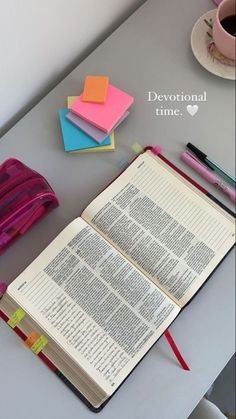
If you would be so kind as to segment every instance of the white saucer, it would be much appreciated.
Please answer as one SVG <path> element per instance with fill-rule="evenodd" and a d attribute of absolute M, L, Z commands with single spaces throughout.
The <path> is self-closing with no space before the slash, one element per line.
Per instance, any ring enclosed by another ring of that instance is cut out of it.
<path fill-rule="evenodd" d="M 228 59 L 221 54 L 216 48 L 212 38 L 211 39 L 212 30 L 205 22 L 206 19 L 211 25 L 214 21 L 215 17 L 217 8 L 208 12 L 201 16 L 195 24 L 192 31 L 191 38 L 191 45 L 193 53 L 195 57 L 204 68 L 215 75 L 226 79 L 235 80 L 236 78 L 236 72 L 235 61 Z"/>

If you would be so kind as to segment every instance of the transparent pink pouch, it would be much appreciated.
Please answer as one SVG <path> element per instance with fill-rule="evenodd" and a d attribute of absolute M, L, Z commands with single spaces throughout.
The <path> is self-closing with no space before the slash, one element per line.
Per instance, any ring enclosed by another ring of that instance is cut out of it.
<path fill-rule="evenodd" d="M 35 171 L 31 169 L 18 160 L 11 158 L 3 163 L 0 167 L 0 254 L 3 253 L 10 244 L 26 232 L 33 224 L 59 205 L 57 197 L 45 178 Z"/>

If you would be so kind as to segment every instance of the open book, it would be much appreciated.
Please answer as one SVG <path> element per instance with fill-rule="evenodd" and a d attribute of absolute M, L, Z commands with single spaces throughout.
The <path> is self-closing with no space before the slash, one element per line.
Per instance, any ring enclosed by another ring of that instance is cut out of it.
<path fill-rule="evenodd" d="M 26 314 L 17 327 L 27 337 L 33 330 L 47 337 L 49 343 L 43 350 L 43 356 L 55 366 L 55 372 L 95 411 L 100 410 L 147 352 L 173 321 L 181 310 L 193 297 L 235 243 L 235 221 L 233 217 L 184 178 L 160 158 L 148 151 L 141 155 L 85 209 L 81 216 L 68 225 L 59 235 L 8 288 L 0 303 L 0 313 L 5 320 L 11 317 L 17 308 L 21 307 Z"/>

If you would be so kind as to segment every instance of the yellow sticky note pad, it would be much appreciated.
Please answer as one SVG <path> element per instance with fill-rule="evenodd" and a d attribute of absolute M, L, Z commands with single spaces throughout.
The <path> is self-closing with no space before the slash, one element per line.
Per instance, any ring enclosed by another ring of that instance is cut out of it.
<path fill-rule="evenodd" d="M 35 354 L 39 354 L 45 347 L 48 343 L 48 339 L 45 336 L 41 335 L 31 347 L 31 349 Z"/>
<path fill-rule="evenodd" d="M 67 108 L 70 109 L 73 105 L 76 100 L 77 100 L 78 96 L 68 96 L 67 99 Z"/>
<path fill-rule="evenodd" d="M 10 327 L 14 329 L 21 321 L 24 318 L 26 314 L 22 308 L 18 308 L 13 314 L 10 318 L 7 323 Z"/>
<path fill-rule="evenodd" d="M 113 151 L 115 148 L 115 139 L 114 132 L 110 134 L 111 140 L 111 144 L 109 145 L 107 145 L 96 147 L 89 148 L 82 150 L 69 152 L 72 153 L 76 153 L 80 154 L 81 153 L 96 152 L 109 151 Z"/>

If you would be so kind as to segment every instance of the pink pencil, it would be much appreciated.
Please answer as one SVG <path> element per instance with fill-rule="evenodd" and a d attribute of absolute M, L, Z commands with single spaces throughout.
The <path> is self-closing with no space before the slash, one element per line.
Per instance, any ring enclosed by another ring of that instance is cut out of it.
<path fill-rule="evenodd" d="M 236 201 L 236 195 L 235 190 L 234 190 L 221 181 L 215 174 L 215 173 L 211 171 L 194 156 L 191 153 L 187 152 L 183 152 L 181 155 L 181 159 L 189 166 L 192 168 L 210 183 L 226 195 L 231 201 L 235 203 Z"/>

